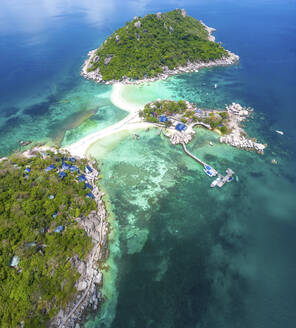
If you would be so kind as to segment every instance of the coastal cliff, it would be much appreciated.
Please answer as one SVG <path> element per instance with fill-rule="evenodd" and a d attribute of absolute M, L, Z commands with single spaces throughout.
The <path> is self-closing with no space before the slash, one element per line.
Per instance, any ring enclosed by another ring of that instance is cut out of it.
<path fill-rule="evenodd" d="M 165 13 L 149 14 L 142 18 L 138 16 L 108 37 L 99 48 L 89 52 L 88 57 L 82 68 L 81 75 L 88 79 L 108 84 L 119 82 L 130 84 L 154 81 L 160 79 L 165 79 L 169 76 L 189 72 L 195 72 L 199 69 L 205 67 L 229 65 L 233 64 L 240 60 L 238 56 L 223 48 L 220 43 L 216 43 L 212 34 L 215 30 L 194 18 L 187 15 L 185 10 L 178 9 Z"/>

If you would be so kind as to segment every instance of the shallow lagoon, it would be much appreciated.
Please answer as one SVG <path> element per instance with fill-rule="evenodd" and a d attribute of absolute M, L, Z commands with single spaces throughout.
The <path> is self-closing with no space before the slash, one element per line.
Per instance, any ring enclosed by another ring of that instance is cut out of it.
<path fill-rule="evenodd" d="M 248 133 L 269 145 L 264 156 L 237 150 L 217 143 L 217 136 L 201 130 L 188 148 L 221 171 L 230 166 L 237 173 L 239 181 L 228 184 L 221 190 L 209 188 L 210 180 L 196 163 L 186 156 L 180 147 L 172 147 L 164 137 L 159 137 L 156 130 L 137 132 L 141 138 L 137 142 L 130 133 L 115 135 L 93 146 L 90 153 L 102 161 L 103 186 L 108 193 L 112 215 L 110 270 L 104 276 L 104 293 L 108 298 L 102 309 L 100 318 L 90 317 L 85 327 L 259 327 L 295 327 L 295 321 L 295 209 L 295 83 L 295 3 L 289 0 L 201 1 L 183 0 L 182 5 L 190 14 L 217 28 L 216 38 L 242 57 L 239 65 L 226 68 L 215 68 L 177 77 L 143 88 L 133 87 L 127 89 L 125 95 L 128 101 L 141 103 L 159 98 L 185 98 L 207 108 L 223 107 L 225 103 L 236 101 L 255 108 L 255 121 L 247 123 Z M 126 20 L 136 15 L 173 9 L 178 5 L 169 1 L 111 1 L 105 2 L 76 0 L 66 2 L 30 0 L 30 7 L 17 1 L 2 2 L 0 14 L 1 63 L 0 148 L 1 156 L 17 149 L 19 139 L 69 144 L 89 133 L 122 119 L 127 113 L 115 107 L 109 99 L 111 87 L 96 85 L 79 77 L 79 70 L 87 52 L 95 47 Z M 285 136 L 274 134 L 275 129 L 284 130 Z M 274 157 L 280 165 L 270 164 Z M 209 139 L 215 144 L 212 148 L 208 143 Z"/>

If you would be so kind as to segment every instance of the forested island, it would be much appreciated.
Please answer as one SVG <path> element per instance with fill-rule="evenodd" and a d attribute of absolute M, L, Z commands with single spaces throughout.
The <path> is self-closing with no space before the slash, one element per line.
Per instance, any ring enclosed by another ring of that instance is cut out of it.
<path fill-rule="evenodd" d="M 69 312 L 79 303 L 79 297 L 83 294 L 82 308 L 88 305 L 91 297 L 100 298 L 94 285 L 102 283 L 102 278 L 94 262 L 103 258 L 100 247 L 106 248 L 105 210 L 95 183 L 97 172 L 94 166 L 85 159 L 78 159 L 54 149 L 43 151 L 34 149 L 23 153 L 17 153 L 0 160 L 0 277 L 1 281 L 0 298 L 0 327 L 56 327 L 70 319 Z M 82 309 L 78 310 L 71 316 L 71 320 L 79 318 Z M 71 326 L 71 321 L 66 326 Z"/>
<path fill-rule="evenodd" d="M 203 23 L 192 17 L 188 16 L 185 10 L 177 9 L 166 13 L 149 14 L 144 17 L 135 17 L 123 27 L 117 30 L 107 38 L 99 48 L 90 52 L 89 57 L 84 64 L 82 71 L 82 75 L 97 82 L 112 83 L 120 81 L 127 83 L 150 81 L 161 78 L 164 79 L 171 75 L 198 70 L 202 67 L 234 64 L 240 57 L 223 48 L 221 44 L 215 42 L 215 38 L 210 34 L 215 30 L 208 27 Z"/>

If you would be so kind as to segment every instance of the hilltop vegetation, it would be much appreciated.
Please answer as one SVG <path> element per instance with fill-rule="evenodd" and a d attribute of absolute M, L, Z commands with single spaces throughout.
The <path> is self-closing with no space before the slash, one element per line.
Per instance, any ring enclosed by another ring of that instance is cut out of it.
<path fill-rule="evenodd" d="M 228 56 L 227 51 L 219 44 L 208 40 L 209 35 L 204 25 L 194 18 L 186 15 L 185 11 L 177 10 L 161 14 L 150 14 L 143 17 L 135 17 L 131 22 L 127 22 L 125 26 L 117 30 L 110 36 L 105 41 L 97 50 L 87 71 L 92 71 L 99 68 L 103 81 L 114 80 L 120 80 L 125 77 L 133 79 L 138 79 L 154 77 L 163 72 L 165 67 L 172 69 L 179 66 L 185 66 L 188 62 L 194 62 L 199 61 L 206 62 Z"/>
<path fill-rule="evenodd" d="M 14 155 L 7 160 L 0 163 L 0 279 L 1 283 L 0 292 L 0 327 L 20 327 L 21 322 L 24 327 L 36 328 L 45 327 L 48 320 L 54 316 L 60 308 L 66 305 L 76 292 L 75 283 L 80 276 L 72 265 L 70 259 L 76 255 L 82 260 L 93 246 L 91 240 L 86 234 L 76 223 L 74 218 L 81 215 L 87 215 L 91 210 L 96 209 L 95 201 L 86 197 L 87 190 L 82 182 L 78 182 L 78 171 L 72 173 L 68 171 L 67 176 L 63 178 L 59 177 L 57 171 L 62 165 L 62 155 L 49 152 L 44 160 L 38 152 L 34 158 L 28 159 L 18 155 Z M 75 165 L 79 170 L 84 170 L 85 161 L 76 161 Z M 48 173 L 45 168 L 53 164 L 57 167 Z M 63 226 L 63 231 L 54 232 L 56 228 Z M 64 159 L 64 163 L 72 164 L 68 160 Z M 13 258 L 18 261 L 12 265 Z"/>

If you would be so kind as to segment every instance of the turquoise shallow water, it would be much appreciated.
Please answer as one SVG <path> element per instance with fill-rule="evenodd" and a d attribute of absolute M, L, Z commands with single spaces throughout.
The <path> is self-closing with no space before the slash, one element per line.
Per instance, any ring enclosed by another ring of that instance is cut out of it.
<path fill-rule="evenodd" d="M 103 292 L 107 299 L 98 315 L 90 316 L 84 326 L 88 328 L 103 327 L 188 327 L 295 328 L 296 288 L 295 280 L 296 268 L 294 252 L 296 231 L 295 216 L 295 171 L 295 131 L 296 11 L 295 2 L 287 0 L 202 1 L 184 0 L 178 6 L 185 7 L 190 14 L 217 28 L 216 39 L 241 56 L 240 65 L 224 68 L 215 68 L 173 78 L 147 86 L 126 88 L 124 96 L 129 102 L 142 103 L 159 98 L 186 99 L 206 108 L 220 108 L 233 101 L 255 108 L 255 119 L 246 124 L 247 132 L 269 146 L 263 156 L 238 150 L 218 143 L 216 135 L 199 129 L 189 149 L 222 172 L 228 167 L 232 168 L 240 178 L 220 190 L 209 188 L 210 180 L 196 163 L 186 156 L 180 147 L 174 147 L 154 129 L 138 132 L 140 140 L 134 140 L 132 131 L 112 136 L 94 145 L 89 152 L 100 161 L 103 178 L 101 182 L 108 196 L 112 213 L 110 243 L 109 271 L 105 272 Z M 137 15 L 173 9 L 177 5 L 168 0 L 158 1 L 120 1 L 112 0 L 107 3 L 95 1 L 68 1 L 64 3 L 30 0 L 21 3 L 17 1 L 3 2 L 0 6 L 0 41 L 1 49 L 0 74 L 0 156 L 17 149 L 19 139 L 69 144 L 128 115 L 110 103 L 111 87 L 96 85 L 81 78 L 78 74 L 86 53 L 127 20 Z M 284 130 L 284 137 L 274 133 L 275 129 Z M 278 165 L 270 164 L 273 157 L 278 161 Z"/>
<path fill-rule="evenodd" d="M 116 219 L 115 234 L 112 238 L 117 241 L 111 248 L 111 261 L 117 274 L 106 281 L 112 296 L 104 305 L 102 319 L 91 319 L 85 327 L 109 326 L 114 327 L 267 327 L 277 327 L 279 322 L 288 324 L 296 319 L 293 313 L 295 284 L 294 280 L 295 268 L 293 261 L 293 250 L 289 248 L 294 242 L 295 221 L 294 216 L 295 208 L 294 204 L 295 186 L 282 172 L 285 166 L 285 155 L 281 156 L 283 162 L 278 167 L 271 164 L 271 157 L 240 151 L 218 143 L 215 135 L 199 129 L 190 150 L 221 171 L 229 166 L 237 172 L 240 180 L 227 185 L 221 190 L 209 188 L 210 180 L 198 165 L 183 153 L 181 147 L 173 147 L 165 137 L 159 137 L 157 131 L 141 131 L 139 141 L 134 140 L 131 135 L 122 135 L 92 147 L 91 153 L 99 159 L 103 155 L 102 164 L 103 184 L 112 203 L 112 210 Z M 208 143 L 209 139 L 215 144 L 212 148 Z"/>

